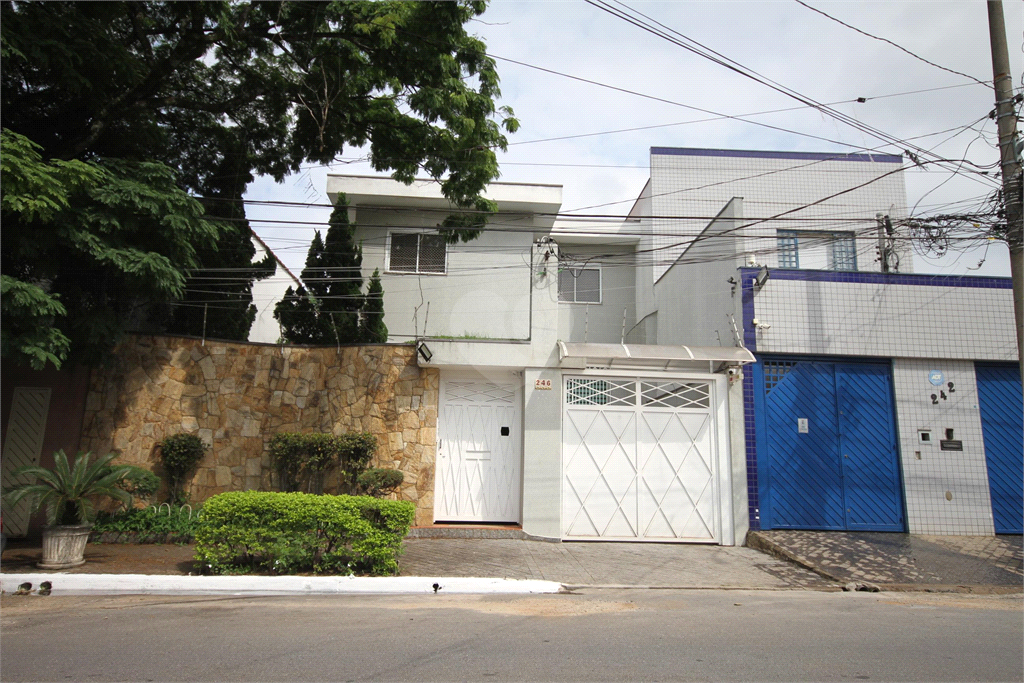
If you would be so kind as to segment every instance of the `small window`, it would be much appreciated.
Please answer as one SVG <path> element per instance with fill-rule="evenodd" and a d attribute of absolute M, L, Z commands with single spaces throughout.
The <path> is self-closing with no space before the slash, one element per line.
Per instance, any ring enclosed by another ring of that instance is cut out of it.
<path fill-rule="evenodd" d="M 798 240 L 797 233 L 790 231 L 784 231 L 780 230 L 778 233 L 778 250 L 779 268 L 799 269 Z"/>
<path fill-rule="evenodd" d="M 777 234 L 778 268 L 799 269 L 803 260 L 803 268 L 815 270 L 856 271 L 856 243 L 853 233 L 845 232 L 832 233 L 826 232 L 779 230 Z"/>
<path fill-rule="evenodd" d="M 559 272 L 558 289 L 559 301 L 569 303 L 584 303 L 597 304 L 601 303 L 601 267 L 597 264 L 592 264 L 580 267 L 564 265 Z"/>
<path fill-rule="evenodd" d="M 389 260 L 387 270 L 392 272 L 411 273 L 442 274 L 446 273 L 446 241 L 441 235 L 426 233 L 391 233 L 390 237 Z"/>
<path fill-rule="evenodd" d="M 836 234 L 834 240 L 831 244 L 830 261 L 830 270 L 841 271 L 856 271 L 856 250 L 855 241 L 851 232 L 846 234 Z"/>

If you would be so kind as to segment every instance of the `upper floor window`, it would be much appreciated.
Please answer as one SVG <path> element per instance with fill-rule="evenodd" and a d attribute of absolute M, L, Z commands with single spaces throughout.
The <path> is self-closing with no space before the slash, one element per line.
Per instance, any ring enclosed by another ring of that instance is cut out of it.
<path fill-rule="evenodd" d="M 779 230 L 777 234 L 778 263 L 780 268 L 846 271 L 856 271 L 856 245 L 853 232 L 819 232 Z"/>
<path fill-rule="evenodd" d="M 390 240 L 388 264 L 386 270 L 393 272 L 413 273 L 446 274 L 446 251 L 447 243 L 442 235 L 427 233 L 392 233 L 388 236 Z"/>
<path fill-rule="evenodd" d="M 559 271 L 558 288 L 559 302 L 600 304 L 602 299 L 601 294 L 601 268 L 599 264 L 588 264 L 577 266 L 564 263 L 566 254 L 562 254 L 563 263 Z"/>

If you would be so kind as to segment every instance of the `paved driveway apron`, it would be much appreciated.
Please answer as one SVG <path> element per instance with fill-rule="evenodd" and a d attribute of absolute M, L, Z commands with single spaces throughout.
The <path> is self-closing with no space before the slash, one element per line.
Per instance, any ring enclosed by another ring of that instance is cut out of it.
<path fill-rule="evenodd" d="M 505 539 L 407 539 L 405 552 L 401 559 L 401 576 L 453 576 L 551 580 L 571 586 L 603 586 L 783 589 L 788 588 L 831 588 L 836 584 L 808 570 L 750 548 L 684 544 L 567 542 L 559 543 Z"/>
<path fill-rule="evenodd" d="M 815 570 L 840 582 L 865 582 L 881 586 L 914 586 L 920 589 L 946 587 L 997 587 L 1021 589 L 1024 582 L 1024 555 L 1021 536 L 935 536 L 898 533 L 839 532 L 773 530 L 752 532 L 749 539 L 751 544 Z"/>

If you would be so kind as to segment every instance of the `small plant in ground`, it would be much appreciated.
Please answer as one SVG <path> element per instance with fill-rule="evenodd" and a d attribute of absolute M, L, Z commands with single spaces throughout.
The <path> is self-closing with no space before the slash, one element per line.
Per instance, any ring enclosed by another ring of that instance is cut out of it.
<path fill-rule="evenodd" d="M 404 479 L 404 474 L 398 470 L 382 468 L 369 468 L 357 477 L 357 485 L 363 493 L 377 498 L 384 497 L 398 490 Z"/>
<path fill-rule="evenodd" d="M 128 510 L 109 513 L 102 512 L 98 514 L 92 531 L 97 534 L 109 533 L 136 534 L 142 542 L 165 540 L 169 537 L 177 541 L 186 541 L 194 538 L 199 522 L 198 512 L 186 507 L 163 505 L 162 506 Z"/>
<path fill-rule="evenodd" d="M 193 434 L 176 434 L 166 437 L 160 444 L 161 460 L 167 477 L 169 490 L 169 502 L 179 504 L 188 499 L 185 487 L 205 454 L 206 446 L 198 436 Z"/>

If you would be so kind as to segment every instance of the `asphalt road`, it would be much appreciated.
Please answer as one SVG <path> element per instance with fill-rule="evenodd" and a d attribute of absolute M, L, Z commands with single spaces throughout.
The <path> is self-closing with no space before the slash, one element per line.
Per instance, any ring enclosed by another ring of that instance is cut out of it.
<path fill-rule="evenodd" d="M 832 593 L 809 591 L 591 590 L 582 594 L 535 596 L 327 596 L 255 598 L 136 596 L 102 597 L 56 596 L 4 596 L 0 601 L 0 677 L 4 681 L 42 680 L 119 681 L 484 680 L 488 681 L 691 680 L 959 681 L 1024 679 L 1024 624 L 1021 597 L 887 593 Z"/>

